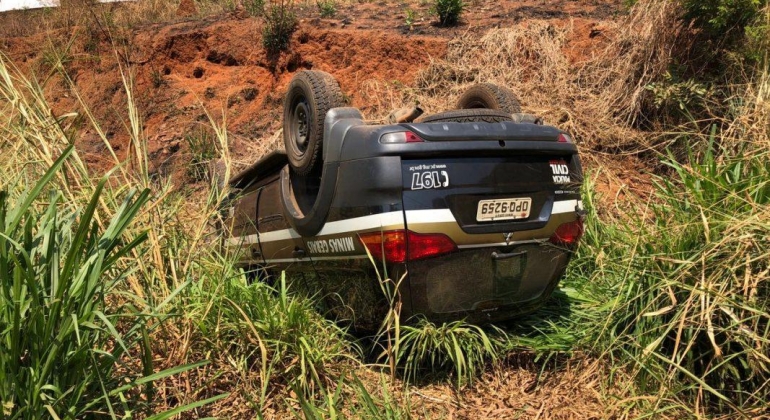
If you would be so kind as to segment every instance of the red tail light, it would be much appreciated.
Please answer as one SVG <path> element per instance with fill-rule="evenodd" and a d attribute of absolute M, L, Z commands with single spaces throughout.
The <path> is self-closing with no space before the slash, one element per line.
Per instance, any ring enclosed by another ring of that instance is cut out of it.
<path fill-rule="evenodd" d="M 558 142 L 565 143 L 570 143 L 572 142 L 570 137 L 566 134 L 562 133 L 558 135 Z"/>
<path fill-rule="evenodd" d="M 450 238 L 443 234 L 421 234 L 406 230 L 394 230 L 390 231 L 369 233 L 360 235 L 361 242 L 366 246 L 373 257 L 382 260 L 384 255 L 385 260 L 392 263 L 401 263 L 445 254 L 457 250 L 457 246 Z"/>
<path fill-rule="evenodd" d="M 582 219 L 578 219 L 574 221 L 562 224 L 556 229 L 555 233 L 551 236 L 550 241 L 552 243 L 561 246 L 571 246 L 577 244 L 583 234 L 584 230 Z"/>

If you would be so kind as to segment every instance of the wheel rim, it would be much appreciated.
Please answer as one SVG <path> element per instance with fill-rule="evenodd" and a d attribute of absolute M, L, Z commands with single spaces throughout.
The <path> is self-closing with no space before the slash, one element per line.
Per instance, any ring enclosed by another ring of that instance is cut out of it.
<path fill-rule="evenodd" d="M 304 154 L 308 147 L 309 137 L 309 129 L 310 125 L 309 120 L 309 111 L 306 102 L 301 101 L 295 106 L 293 116 L 294 116 L 293 133 L 294 142 L 300 154 Z"/>

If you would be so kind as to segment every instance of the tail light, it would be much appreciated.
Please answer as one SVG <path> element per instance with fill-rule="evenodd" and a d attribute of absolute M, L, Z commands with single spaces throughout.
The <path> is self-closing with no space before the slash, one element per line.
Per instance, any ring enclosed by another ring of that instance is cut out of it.
<path fill-rule="evenodd" d="M 571 139 L 568 134 L 562 133 L 558 135 L 558 142 L 563 143 L 572 143 Z"/>
<path fill-rule="evenodd" d="M 584 232 L 583 222 L 581 218 L 579 218 L 572 222 L 565 223 L 560 225 L 550 239 L 551 243 L 561 246 L 569 247 L 577 244 Z"/>
<path fill-rule="evenodd" d="M 442 255 L 457 250 L 456 244 L 447 236 L 443 234 L 425 234 L 417 233 L 407 230 L 393 230 L 389 231 L 369 233 L 360 235 L 360 240 L 367 248 L 373 257 L 393 263 L 400 263 Z"/>
<path fill-rule="evenodd" d="M 415 134 L 409 131 L 405 131 L 401 132 L 394 132 L 383 134 L 378 141 L 382 144 L 396 144 L 405 143 L 424 142 L 421 138 Z"/>

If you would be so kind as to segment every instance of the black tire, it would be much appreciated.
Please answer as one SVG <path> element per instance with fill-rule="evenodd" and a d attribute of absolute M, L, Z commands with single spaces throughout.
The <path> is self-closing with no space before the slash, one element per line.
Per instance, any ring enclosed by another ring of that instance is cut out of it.
<path fill-rule="evenodd" d="M 283 134 L 285 147 L 291 167 L 298 175 L 305 175 L 314 170 L 322 159 L 322 148 L 324 120 L 327 112 L 332 108 L 344 106 L 344 99 L 338 83 L 330 74 L 319 71 L 311 71 L 305 70 L 297 73 L 293 78 L 287 91 L 284 103 L 283 126 Z"/>
<path fill-rule="evenodd" d="M 487 109 L 463 109 L 444 112 L 427 116 L 418 121 L 421 123 L 456 122 L 486 122 L 493 123 L 507 121 L 512 121 L 512 115 L 502 111 Z"/>
<path fill-rule="evenodd" d="M 457 109 L 476 109 L 483 108 L 503 111 L 509 114 L 520 113 L 521 107 L 519 99 L 515 93 L 507 88 L 489 83 L 482 83 L 471 86 L 459 99 L 457 105 Z"/>

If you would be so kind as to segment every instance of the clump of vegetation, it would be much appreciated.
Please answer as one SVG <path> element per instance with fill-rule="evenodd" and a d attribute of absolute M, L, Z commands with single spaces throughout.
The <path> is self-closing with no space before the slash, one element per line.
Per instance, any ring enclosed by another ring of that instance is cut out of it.
<path fill-rule="evenodd" d="M 184 375 L 207 364 L 203 356 L 189 366 L 186 360 L 163 361 L 157 365 L 155 341 L 161 322 L 173 318 L 173 300 L 190 284 L 182 279 L 190 272 L 182 254 L 193 255 L 202 232 L 194 215 L 185 217 L 190 232 L 177 231 L 172 221 L 179 210 L 179 196 L 170 192 L 166 183 L 151 183 L 146 164 L 147 155 L 128 77 L 124 78 L 127 95 L 131 147 L 123 165 L 104 137 L 106 154 L 118 165 L 95 184 L 87 167 L 73 146 L 72 125 L 81 118 L 71 114 L 54 117 L 37 81 L 32 82 L 0 55 L 0 113 L 9 117 L 0 121 L 0 150 L 10 158 L 0 162 L 2 192 L 0 196 L 0 262 L 3 280 L 0 284 L 0 321 L 3 350 L 0 354 L 2 416 L 28 418 L 87 418 L 91 417 L 120 418 L 155 413 L 162 418 L 224 398 L 227 394 L 210 393 L 203 398 L 175 403 L 169 415 L 156 401 L 157 388 L 170 375 Z M 213 212 L 203 206 L 203 227 Z M 93 116 L 86 108 L 84 121 L 94 124 Z"/>
<path fill-rule="evenodd" d="M 247 369 L 257 369 L 262 378 L 262 397 L 266 398 L 271 386 L 280 385 L 296 389 L 306 396 L 310 396 L 330 381 L 331 365 L 347 359 L 358 352 L 355 345 L 346 340 L 346 333 L 336 325 L 316 312 L 312 300 L 292 295 L 286 283 L 285 274 L 278 280 L 275 290 L 262 281 L 247 285 L 246 276 L 239 274 L 231 267 L 222 272 L 223 276 L 207 276 L 190 297 L 188 316 L 197 321 L 202 337 L 210 337 L 211 343 L 221 355 L 222 360 L 229 358 L 240 361 L 239 365 Z"/>
<path fill-rule="evenodd" d="M 395 344 L 396 352 L 395 356 L 397 365 L 403 367 L 406 380 L 412 382 L 424 377 L 426 372 L 434 373 L 452 371 L 459 387 L 463 384 L 472 382 L 483 369 L 487 362 L 495 361 L 499 355 L 496 341 L 488 336 L 484 330 L 477 326 L 469 324 L 463 321 L 456 321 L 437 325 L 429 321 L 421 320 L 413 325 L 402 325 Z"/>
<path fill-rule="evenodd" d="M 738 44 L 744 41 L 747 32 L 758 26 L 766 24 L 762 16 L 762 10 L 768 5 L 767 0 L 680 0 L 685 12 L 682 17 L 687 22 L 692 22 L 693 26 L 702 31 L 706 38 L 717 44 L 721 44 L 721 48 L 728 49 L 741 48 Z"/>
<path fill-rule="evenodd" d="M 258 16 L 262 16 L 264 14 L 265 0 L 244 0 L 243 4 L 244 8 L 249 15 L 254 17 Z"/>
<path fill-rule="evenodd" d="M 682 40 L 677 47 L 680 51 L 674 55 L 665 74 L 648 87 L 653 97 L 655 115 L 651 119 L 661 115 L 672 120 L 667 123 L 680 123 L 684 121 L 705 119 L 730 111 L 722 105 L 728 101 L 729 89 L 720 88 L 729 83 L 743 83 L 743 70 L 760 62 L 764 59 L 768 49 L 768 35 L 770 27 L 770 14 L 766 0 L 681 0 L 675 3 L 679 6 L 677 19 L 683 27 L 691 28 L 678 37 Z M 712 109 L 704 106 L 707 101 Z"/>
<path fill-rule="evenodd" d="M 166 84 L 166 82 L 161 71 L 155 68 L 153 68 L 150 72 L 150 79 L 153 87 L 157 89 Z"/>
<path fill-rule="evenodd" d="M 704 108 L 704 103 L 709 94 L 709 89 L 703 84 L 693 79 L 681 80 L 667 71 L 663 76 L 662 80 L 648 84 L 646 88 L 652 95 L 652 99 L 654 106 L 657 110 L 664 110 L 663 117 L 672 116 L 682 118 L 692 118 L 693 115 L 700 115 Z"/>
<path fill-rule="evenodd" d="M 588 236 L 580 258 L 588 265 L 573 267 L 584 272 L 574 272 L 584 293 L 593 296 L 596 306 L 588 312 L 600 315 L 589 322 L 597 324 L 588 335 L 590 344 L 619 357 L 630 355 L 642 392 L 654 392 L 664 387 L 663 398 L 685 401 L 698 401 L 698 405 L 719 411 L 755 409 L 766 405 L 770 399 L 770 320 L 768 288 L 770 259 L 770 214 L 767 209 L 770 198 L 770 166 L 766 149 L 749 146 L 718 146 L 729 139 L 714 130 L 707 150 L 700 156 L 690 152 L 687 165 L 666 157 L 663 162 L 673 170 L 674 177 L 657 177 L 656 197 L 647 213 L 640 209 L 639 223 L 629 223 L 616 227 L 600 223 L 593 226 L 592 236 Z M 760 143 L 767 144 L 766 136 Z"/>
<path fill-rule="evenodd" d="M 0 191 L 0 284 L 0 338 L 3 346 L 0 355 L 0 399 L 4 415 L 23 414 L 25 418 L 79 418 L 108 413 L 114 419 L 121 413 L 147 410 L 146 401 L 154 396 L 153 381 L 200 365 L 183 366 L 155 373 L 149 338 L 156 316 L 141 312 L 132 305 L 123 305 L 117 310 L 106 303 L 121 286 L 130 272 L 118 268 L 118 263 L 146 240 L 146 232 L 134 238 L 125 238 L 124 233 L 148 199 L 149 190 L 129 192 L 110 221 L 100 221 L 98 212 L 107 178 L 101 179 L 85 209 L 66 202 L 63 194 L 49 184 L 73 153 L 70 145 L 33 187 Z M 139 364 L 143 375 L 136 376 L 130 370 L 116 369 L 127 362 Z"/>
<path fill-rule="evenodd" d="M 458 23 L 465 8 L 465 4 L 463 0 L 435 0 L 433 7 L 435 13 L 439 19 L 439 23 L 444 26 L 451 26 Z"/>
<path fill-rule="evenodd" d="M 298 22 L 293 9 L 293 2 L 290 0 L 279 0 L 268 7 L 264 14 L 265 25 L 262 32 L 263 38 L 262 42 L 264 47 L 268 53 L 273 54 L 286 50 L 289 47 L 291 38 L 297 27 Z"/>
<path fill-rule="evenodd" d="M 416 13 L 413 9 L 409 8 L 406 8 L 404 14 L 405 12 L 405 24 L 411 28 L 415 22 L 416 14 Z"/>
<path fill-rule="evenodd" d="M 298 400 L 301 410 L 292 410 L 293 414 L 298 418 L 303 418 L 309 420 L 318 420 L 342 418 L 381 419 L 408 419 L 413 418 L 411 414 L 411 402 L 409 392 L 401 392 L 397 394 L 392 391 L 384 375 L 379 375 L 378 393 L 371 391 L 361 379 L 353 372 L 344 372 L 333 386 L 321 389 L 319 398 L 310 399 L 295 391 L 299 396 Z"/>
<path fill-rule="evenodd" d="M 323 18 L 330 18 L 334 16 L 337 12 L 335 0 L 317 0 L 316 4 L 318 8 L 320 16 Z"/>
<path fill-rule="evenodd" d="M 213 160 L 219 156 L 215 138 L 210 131 L 204 128 L 200 128 L 188 134 L 184 137 L 189 149 L 190 157 L 188 168 L 188 175 L 195 181 L 206 181 L 210 180 L 210 165 Z"/>

